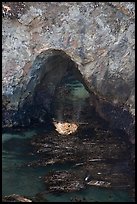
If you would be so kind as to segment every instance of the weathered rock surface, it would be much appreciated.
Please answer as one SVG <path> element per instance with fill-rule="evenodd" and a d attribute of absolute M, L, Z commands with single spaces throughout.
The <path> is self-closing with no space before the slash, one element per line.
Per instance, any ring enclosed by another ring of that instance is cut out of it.
<path fill-rule="evenodd" d="M 68 67 L 68 63 L 72 63 L 79 70 L 90 93 L 97 95 L 101 101 L 103 98 L 106 103 L 110 103 L 115 107 L 120 107 L 122 111 L 126 111 L 131 114 L 132 121 L 130 122 L 129 127 L 120 126 L 120 129 L 124 129 L 132 138 L 132 142 L 134 139 L 134 126 L 135 104 L 134 98 L 135 84 L 134 78 L 135 74 L 135 7 L 134 2 L 53 2 L 30 2 L 20 3 L 9 2 L 3 3 L 2 42 L 2 83 L 3 105 L 3 126 L 7 126 L 26 125 L 30 123 L 30 114 L 37 108 L 31 103 L 37 88 L 42 91 L 41 83 L 45 89 L 46 86 L 45 103 L 50 103 L 57 85 Z M 108 115 L 113 115 L 111 110 L 108 114 L 104 110 L 103 117 L 111 122 L 111 118 Z M 117 121 L 122 121 L 125 116 L 119 115 L 115 120 L 113 116 L 112 126 Z M 26 110 L 21 109 L 23 103 L 25 103 Z M 103 106 L 96 105 L 96 109 Z M 48 82 L 42 82 L 43 78 Z M 29 116 L 24 112 L 30 112 Z M 50 85 L 50 81 L 52 84 L 52 90 Z M 31 105 L 27 109 L 27 104 Z M 102 110 L 98 112 L 102 115 Z"/>

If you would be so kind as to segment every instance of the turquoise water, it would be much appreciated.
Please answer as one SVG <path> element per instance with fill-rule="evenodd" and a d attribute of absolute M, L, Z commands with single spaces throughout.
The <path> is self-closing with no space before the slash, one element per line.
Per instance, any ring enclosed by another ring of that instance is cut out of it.
<path fill-rule="evenodd" d="M 16 132 L 4 133 L 2 135 L 2 193 L 3 195 L 18 194 L 23 195 L 27 197 L 32 198 L 38 193 L 43 192 L 44 195 L 48 202 L 70 202 L 76 198 L 82 199 L 85 198 L 89 202 L 134 202 L 128 191 L 124 190 L 116 190 L 104 189 L 95 187 L 91 187 L 81 191 L 73 193 L 68 193 L 54 194 L 46 192 L 45 186 L 41 178 L 43 176 L 47 174 L 51 170 L 59 170 L 68 169 L 72 166 L 65 165 L 61 166 L 35 167 L 36 168 L 21 166 L 29 161 L 36 159 L 36 156 L 32 155 L 32 147 L 30 147 L 29 142 L 32 136 L 36 135 L 39 131 L 38 129 L 36 130 L 24 130 Z"/>

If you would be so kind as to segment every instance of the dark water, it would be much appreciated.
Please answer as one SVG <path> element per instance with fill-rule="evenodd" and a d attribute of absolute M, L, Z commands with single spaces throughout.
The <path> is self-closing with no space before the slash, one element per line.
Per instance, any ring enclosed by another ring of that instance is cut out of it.
<path fill-rule="evenodd" d="M 134 201 L 129 191 L 125 190 L 109 189 L 94 187 L 87 187 L 87 189 L 81 190 L 77 192 L 71 193 L 65 193 L 55 194 L 47 192 L 45 185 L 41 177 L 44 176 L 52 170 L 69 170 L 73 167 L 69 164 L 53 165 L 42 167 L 30 167 L 24 165 L 24 164 L 35 161 L 39 155 L 32 154 L 33 148 L 30 144 L 31 138 L 36 135 L 41 135 L 45 130 L 41 128 L 37 129 L 31 129 L 16 131 L 4 132 L 2 135 L 2 195 L 6 195 L 17 194 L 25 196 L 28 198 L 32 199 L 36 198 L 36 194 L 43 192 L 44 197 L 40 200 L 51 202 L 68 202 L 75 201 L 75 199 L 80 199 L 89 202 L 134 202 Z M 68 73 L 64 78 L 56 91 L 54 101 L 51 105 L 52 114 L 55 120 L 61 121 L 67 120 L 81 122 L 86 122 L 93 123 L 94 120 L 96 124 L 101 122 L 99 121 L 95 121 L 95 116 L 91 114 L 89 108 L 90 106 L 88 101 L 90 96 L 88 92 L 85 89 L 82 83 L 79 82 L 75 77 Z"/>
<path fill-rule="evenodd" d="M 31 168 L 33 167 L 25 167 L 21 166 L 27 162 L 35 160 L 36 155 L 31 155 L 32 149 L 29 144 L 30 138 L 39 132 L 38 128 L 37 130 L 32 130 L 24 130 L 17 132 L 3 133 L 2 138 L 2 144 L 3 142 L 2 151 L 2 195 L 18 194 L 23 195 L 29 198 L 34 198 L 37 193 L 44 192 L 44 195 L 48 202 L 70 202 L 75 199 L 75 197 L 83 199 L 84 198 L 89 202 L 129 202 L 134 202 L 131 196 L 128 191 L 124 190 L 117 190 L 105 189 L 94 187 L 90 187 L 84 190 L 78 191 L 80 192 L 70 193 L 53 194 L 45 191 L 45 185 L 40 177 L 45 175 L 51 170 L 62 170 L 72 168 L 67 165 L 39 167 Z"/>

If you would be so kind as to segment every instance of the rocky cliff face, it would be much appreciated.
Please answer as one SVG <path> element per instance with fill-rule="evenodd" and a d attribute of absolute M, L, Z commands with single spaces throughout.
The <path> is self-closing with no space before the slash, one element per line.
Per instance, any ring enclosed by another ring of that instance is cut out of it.
<path fill-rule="evenodd" d="M 134 85 L 135 70 L 135 6 L 133 2 L 101 2 L 97 3 L 91 2 L 27 2 L 23 3 L 19 2 L 7 2 L 2 5 L 3 9 L 2 30 L 2 80 L 3 112 L 3 127 L 12 126 L 18 124 L 19 119 L 23 120 L 24 104 L 31 104 L 34 94 L 42 82 L 43 78 L 48 81 L 47 86 L 47 98 L 53 96 L 56 85 L 59 82 L 68 66 L 72 62 L 82 75 L 83 80 L 89 91 L 94 97 L 91 98 L 91 104 L 95 106 L 100 115 L 105 119 L 110 122 L 112 121 L 111 125 L 117 127 L 116 120 L 121 129 L 125 130 L 129 135 L 133 136 L 134 132 L 134 123 L 135 107 L 134 95 L 135 83 Z M 29 123 L 30 118 L 24 115 L 24 120 Z M 52 69 L 57 77 L 52 77 Z M 107 106 L 112 108 L 107 110 L 102 107 Z M 52 81 L 52 88 L 48 85 Z M 121 124 L 117 121 L 123 121 Z"/>

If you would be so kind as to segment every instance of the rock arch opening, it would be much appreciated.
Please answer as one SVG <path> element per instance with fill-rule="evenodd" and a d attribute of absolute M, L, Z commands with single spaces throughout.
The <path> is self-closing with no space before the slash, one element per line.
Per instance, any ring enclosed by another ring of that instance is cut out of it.
<path fill-rule="evenodd" d="M 91 93 L 90 93 L 78 68 L 78 65 L 64 52 L 60 50 L 49 50 L 40 54 L 35 60 L 30 71 L 29 76 L 30 79 L 27 85 L 25 94 L 27 95 L 24 106 L 26 115 L 25 116 L 25 120 L 31 124 L 49 124 L 53 124 L 54 122 L 61 123 L 65 122 L 69 130 L 69 125 L 74 123 L 78 125 L 81 124 L 86 124 L 96 115 L 94 108 L 90 104 Z"/>
<path fill-rule="evenodd" d="M 84 86 L 84 81 L 80 72 L 79 72 L 77 64 L 69 58 L 69 56 L 63 54 L 59 51 L 55 53 L 57 54 L 50 57 L 49 58 L 45 64 L 45 68 L 49 66 L 49 71 L 44 75 L 43 76 L 40 82 L 35 88 L 33 98 L 36 104 L 40 105 L 41 106 L 49 112 L 52 117 L 56 120 L 60 121 L 75 120 L 79 121 L 79 117 L 78 115 L 80 111 L 82 105 L 89 96 L 89 93 Z M 72 113 L 71 111 L 73 111 L 73 115 Z"/>

